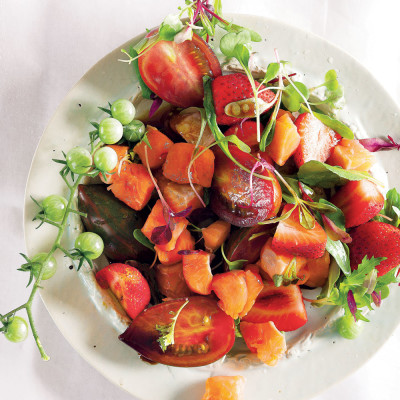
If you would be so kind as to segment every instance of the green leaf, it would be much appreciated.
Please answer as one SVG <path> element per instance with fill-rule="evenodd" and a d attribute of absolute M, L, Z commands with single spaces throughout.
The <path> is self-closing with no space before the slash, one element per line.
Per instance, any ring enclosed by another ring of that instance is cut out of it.
<path fill-rule="evenodd" d="M 246 153 L 250 153 L 251 152 L 251 148 L 245 143 L 241 140 L 235 135 L 227 135 L 229 136 L 225 136 L 225 141 L 235 144 L 240 150 Z"/>
<path fill-rule="evenodd" d="M 384 222 L 392 225 L 398 228 L 400 221 L 399 217 L 400 211 L 400 195 L 395 188 L 393 188 L 387 192 L 384 207 L 379 213 L 390 218 L 391 220 L 378 216 L 375 219 L 381 222 Z"/>
<path fill-rule="evenodd" d="M 246 44 L 237 44 L 234 49 L 233 55 L 238 61 L 246 67 L 248 67 L 250 57 L 250 53 L 249 49 Z"/>
<path fill-rule="evenodd" d="M 398 283 L 400 280 L 400 276 L 397 276 L 397 268 L 394 268 L 385 274 L 377 278 L 377 282 L 376 289 L 380 289 L 381 287 L 386 286 L 392 283 Z"/>
<path fill-rule="evenodd" d="M 266 74 L 265 75 L 262 81 L 262 83 L 268 82 L 276 78 L 280 70 L 280 64 L 278 63 L 270 63 L 267 68 Z"/>
<path fill-rule="evenodd" d="M 319 294 L 318 299 L 326 298 L 330 296 L 340 275 L 340 269 L 337 263 L 336 262 L 332 262 L 330 266 L 329 272 L 328 279 L 321 291 L 320 296 Z"/>
<path fill-rule="evenodd" d="M 170 14 L 164 20 L 160 26 L 158 34 L 160 39 L 163 40 L 170 41 L 174 40 L 175 35 L 181 31 L 183 27 L 183 25 L 178 15 L 174 15 Z"/>
<path fill-rule="evenodd" d="M 218 15 L 220 15 L 222 12 L 222 1 L 220 0 L 214 0 L 214 12 Z"/>
<path fill-rule="evenodd" d="M 148 248 L 154 251 L 154 244 L 150 242 L 150 240 L 144 235 L 140 229 L 136 229 L 133 231 L 133 235 L 136 240 L 143 245 Z"/>
<path fill-rule="evenodd" d="M 346 277 L 343 283 L 347 285 L 363 285 L 365 279 L 368 274 L 382 262 L 386 258 L 377 258 L 371 257 L 369 260 L 367 256 L 365 256 L 360 264 L 359 264 L 357 269 L 353 271 L 350 275 Z"/>
<path fill-rule="evenodd" d="M 301 105 L 304 101 L 304 97 L 307 100 L 309 96 L 309 92 L 307 87 L 303 83 L 299 82 L 294 82 L 285 88 L 282 94 L 282 103 L 289 111 L 294 112 L 298 111 L 300 109 Z"/>
<path fill-rule="evenodd" d="M 235 56 L 235 49 L 237 45 L 242 44 L 246 44 L 251 41 L 251 37 L 250 32 L 246 30 L 241 31 L 237 33 L 232 32 L 226 34 L 221 38 L 220 45 L 220 50 L 226 57 L 230 58 Z"/>
<path fill-rule="evenodd" d="M 371 175 L 364 171 L 346 170 L 337 166 L 332 166 L 315 160 L 311 160 L 302 165 L 299 169 L 298 174 L 298 178 L 303 182 L 311 186 L 318 186 L 324 188 L 332 188 L 338 185 L 343 185 L 350 181 L 359 181 L 363 179 L 369 179 L 377 182 Z"/>
<path fill-rule="evenodd" d="M 138 54 L 136 50 L 132 47 L 130 47 L 128 55 L 135 59 L 132 63 L 134 71 L 139 83 L 142 93 L 143 98 L 147 99 L 151 99 L 151 96 L 153 93 L 148 87 L 143 80 L 140 74 L 138 63 Z"/>
<path fill-rule="evenodd" d="M 339 86 L 339 83 L 337 79 L 337 74 L 335 70 L 333 69 L 331 70 L 329 70 L 325 75 L 325 84 L 326 88 L 332 91 L 336 90 Z"/>
<path fill-rule="evenodd" d="M 221 253 L 224 260 L 228 266 L 229 268 L 229 270 L 236 270 L 240 269 L 249 262 L 247 261 L 249 260 L 238 260 L 232 261 L 228 260 L 225 254 L 224 249 L 224 244 L 222 244 L 221 247 Z"/>
<path fill-rule="evenodd" d="M 214 36 L 215 34 L 215 28 L 214 26 L 209 19 L 202 10 L 200 13 L 200 18 L 204 29 L 209 36 Z"/>
<path fill-rule="evenodd" d="M 301 204 L 299 208 L 299 219 L 300 223 L 305 229 L 310 230 L 314 228 L 315 226 L 315 219 L 308 209 L 304 206 Z"/>
<path fill-rule="evenodd" d="M 338 227 L 343 230 L 345 230 L 345 218 L 343 213 L 341 209 L 335 206 L 335 205 L 324 199 L 320 199 L 318 204 L 324 205 L 330 207 L 331 210 L 333 210 L 333 211 L 329 211 L 328 218 Z M 318 210 L 321 212 L 325 213 L 327 213 L 322 210 Z"/>
<path fill-rule="evenodd" d="M 340 241 L 333 241 L 328 236 L 327 241 L 326 250 L 330 253 L 337 263 L 338 265 L 345 275 L 349 275 L 351 273 L 350 264 L 349 254 L 349 250 L 348 246 Z"/>
<path fill-rule="evenodd" d="M 349 139 L 354 139 L 354 134 L 348 126 L 337 120 L 321 113 L 313 112 L 314 116 L 317 118 L 324 124 L 335 131 L 337 133 L 343 137 Z"/>

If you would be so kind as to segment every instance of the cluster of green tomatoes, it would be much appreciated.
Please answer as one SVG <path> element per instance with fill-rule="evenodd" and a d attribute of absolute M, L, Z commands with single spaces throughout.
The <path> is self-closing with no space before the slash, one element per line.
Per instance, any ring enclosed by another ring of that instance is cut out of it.
<path fill-rule="evenodd" d="M 123 139 L 133 142 L 141 140 L 145 135 L 145 125 L 139 120 L 134 120 L 136 111 L 134 106 L 129 100 L 119 99 L 110 105 L 110 111 L 106 110 L 111 116 L 103 119 L 98 126 L 96 137 L 100 139 L 100 143 L 96 146 L 91 154 L 85 147 L 74 147 L 65 155 L 64 168 L 68 172 L 82 176 L 94 176 L 99 173 L 105 174 L 115 169 L 118 163 L 117 153 L 111 148 L 103 145 L 109 145 L 118 143 Z M 62 237 L 68 213 L 74 210 L 69 209 L 69 202 L 65 197 L 53 194 L 48 196 L 40 203 L 34 200 L 40 209 L 35 218 L 58 227 Z M 88 261 L 96 259 L 103 253 L 104 245 L 102 238 L 97 234 L 90 232 L 83 232 L 76 238 L 74 251 L 70 253 L 58 246 L 67 255 L 74 259 L 83 259 Z M 21 266 L 20 271 L 29 271 L 31 276 L 28 286 L 33 278 L 43 280 L 49 279 L 55 274 L 57 267 L 57 262 L 52 254 L 41 252 L 30 258 L 24 256 L 27 262 Z M 0 330 L 10 342 L 20 342 L 26 339 L 29 331 L 27 322 L 24 318 L 14 315 L 10 317 L 0 319 Z M 71 200 L 74 193 L 70 193 Z"/>

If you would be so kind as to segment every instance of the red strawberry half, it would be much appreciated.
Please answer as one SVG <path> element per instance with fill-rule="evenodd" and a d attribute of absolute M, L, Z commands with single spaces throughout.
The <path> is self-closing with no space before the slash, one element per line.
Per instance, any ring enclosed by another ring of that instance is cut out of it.
<path fill-rule="evenodd" d="M 315 225 L 313 229 L 307 229 L 300 224 L 299 211 L 298 206 L 287 219 L 280 221 L 276 230 L 272 243 L 272 249 L 292 254 L 296 256 L 302 256 L 308 258 L 319 258 L 323 256 L 326 248 L 327 236 L 324 230 L 316 220 Z M 295 206 L 291 204 L 286 204 L 282 211 L 282 215 L 288 212 L 288 211 Z"/>
<path fill-rule="evenodd" d="M 300 288 L 294 285 L 275 287 L 273 283 L 265 282 L 264 287 L 253 306 L 246 316 L 243 317 L 242 321 L 254 323 L 263 323 L 272 321 L 278 330 L 285 331 L 292 331 L 297 329 L 304 325 L 307 321 L 307 316 Z"/>
<path fill-rule="evenodd" d="M 382 222 L 372 221 L 357 227 L 351 235 L 353 240 L 349 245 L 350 251 L 350 259 L 351 267 L 354 271 L 366 255 L 368 258 L 375 257 L 386 257 L 387 259 L 383 261 L 377 266 L 378 276 L 382 276 L 400 264 L 400 230 L 392 225 Z"/>
<path fill-rule="evenodd" d="M 333 149 L 337 144 L 341 137 L 315 117 L 309 113 L 304 113 L 299 115 L 295 122 L 300 138 L 300 143 L 294 154 L 294 160 L 297 166 L 299 167 L 308 161 L 313 160 L 324 162 L 329 158 Z"/>
<path fill-rule="evenodd" d="M 242 122 L 232 126 L 223 134 L 226 136 L 235 135 L 246 144 L 251 147 L 257 145 L 258 145 L 257 136 L 257 122 L 252 120 L 248 120 L 243 122 Z M 262 124 L 260 128 L 262 132 L 264 129 L 263 125 Z"/>
<path fill-rule="evenodd" d="M 341 209 L 343 211 L 345 218 L 345 226 L 348 228 L 357 226 L 366 223 L 380 212 L 384 205 L 384 198 L 375 184 L 365 179 L 360 181 L 350 181 L 345 185 L 332 197 L 331 202 Z"/>
<path fill-rule="evenodd" d="M 239 73 L 221 76 L 214 79 L 212 83 L 212 90 L 215 109 L 218 124 L 227 125 L 232 125 L 241 121 L 243 119 L 229 116 L 225 113 L 225 106 L 230 103 L 253 98 L 253 91 L 249 80 L 246 75 Z M 268 103 L 272 102 L 276 95 L 270 90 L 266 90 L 257 96 L 265 102 Z M 262 111 L 264 112 L 273 106 L 272 105 L 268 108 Z M 258 87 L 259 83 L 255 81 L 256 87 Z M 263 84 L 262 87 L 266 87 Z"/>

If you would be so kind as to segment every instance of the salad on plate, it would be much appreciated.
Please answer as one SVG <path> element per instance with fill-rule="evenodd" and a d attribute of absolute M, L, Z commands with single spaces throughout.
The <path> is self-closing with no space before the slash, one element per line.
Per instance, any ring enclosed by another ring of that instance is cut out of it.
<path fill-rule="evenodd" d="M 54 161 L 61 166 L 60 174 L 70 192 L 68 199 L 56 194 L 36 200 L 38 224 L 52 224 L 59 230 L 50 251 L 26 258 L 20 270 L 29 272 L 32 289 L 28 302 L 0 316 L 0 329 L 10 341 L 23 341 L 28 335 L 28 323 L 16 313 L 25 308 L 33 335 L 43 358 L 47 359 L 30 311 L 41 281 L 53 277 L 57 267 L 53 254 L 59 250 L 76 263 L 77 269 L 92 267 L 100 293 L 112 303 L 126 329 L 118 338 L 132 348 L 144 361 L 179 367 L 196 367 L 245 358 L 256 366 L 274 366 L 297 345 L 322 330 L 333 326 L 345 339 L 355 339 L 368 319 L 368 311 L 379 307 L 399 281 L 397 274 L 400 261 L 399 193 L 394 189 L 387 190 L 371 171 L 376 163 L 374 152 L 400 148 L 393 138 L 357 139 L 351 128 L 339 119 L 338 112 L 344 105 L 344 90 L 334 69 L 324 73 L 319 86 L 309 87 L 295 67 L 280 59 L 278 49 L 271 49 L 272 58 L 264 66 L 251 46 L 262 39 L 255 31 L 226 21 L 221 15 L 221 1 L 186 1 L 178 15 L 170 15 L 133 47 L 123 50 L 127 64 L 140 83 L 141 92 L 132 99 L 118 99 L 100 108 L 105 114 L 100 122 L 91 122 L 90 148 L 74 147 Z M 204 399 L 240 398 L 245 380 L 239 376 L 219 376 L 208 379 Z M 73 250 L 65 248 L 61 241 L 71 215 L 80 216 L 86 231 L 77 236 Z M 321 316 L 318 328 L 307 329 L 310 312 Z"/>

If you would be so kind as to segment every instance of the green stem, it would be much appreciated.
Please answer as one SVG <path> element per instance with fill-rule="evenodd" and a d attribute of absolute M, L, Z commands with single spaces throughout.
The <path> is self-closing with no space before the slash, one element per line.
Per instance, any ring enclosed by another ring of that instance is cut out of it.
<path fill-rule="evenodd" d="M 68 209 L 68 211 L 76 214 L 82 217 L 86 218 L 87 216 L 87 214 L 79 211 L 72 208 L 70 209 Z"/>
<path fill-rule="evenodd" d="M 58 228 L 60 228 L 60 224 L 57 223 L 46 218 L 46 217 L 39 215 L 38 215 L 34 218 L 40 220 L 44 222 L 54 226 Z"/>
<path fill-rule="evenodd" d="M 58 249 L 63 252 L 66 256 L 73 260 L 74 258 L 74 257 L 71 253 L 61 246 L 58 246 Z"/>

